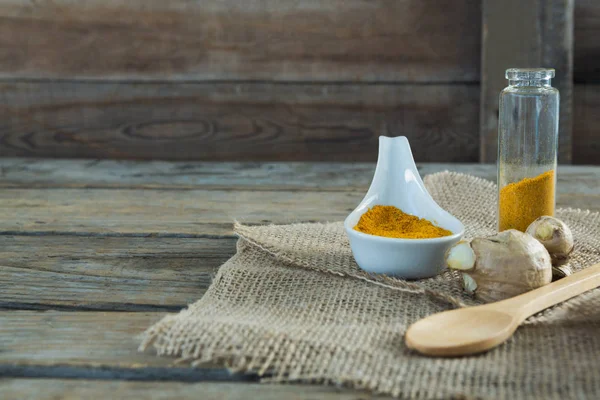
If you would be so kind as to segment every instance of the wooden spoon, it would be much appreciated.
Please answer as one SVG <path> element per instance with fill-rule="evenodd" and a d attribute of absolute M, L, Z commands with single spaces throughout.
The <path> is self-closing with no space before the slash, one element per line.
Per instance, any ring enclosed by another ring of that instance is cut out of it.
<path fill-rule="evenodd" d="M 579 272 L 542 287 L 509 299 L 484 305 L 447 311 L 432 315 L 414 323 L 408 329 L 405 336 L 405 342 L 408 347 L 426 355 L 437 356 L 456 356 L 473 354 L 483 352 L 493 348 L 506 341 L 526 318 L 540 311 L 571 298 L 596 287 L 600 286 L 600 262 Z"/>

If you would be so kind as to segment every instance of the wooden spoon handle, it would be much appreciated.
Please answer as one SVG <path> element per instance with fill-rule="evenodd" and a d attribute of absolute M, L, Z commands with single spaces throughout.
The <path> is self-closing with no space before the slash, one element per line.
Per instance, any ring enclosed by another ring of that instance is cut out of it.
<path fill-rule="evenodd" d="M 547 308 L 576 296 L 584 292 L 600 286 L 600 262 L 583 270 L 542 287 L 496 304 L 500 307 L 509 307 L 513 309 L 518 309 L 521 313 L 521 321 L 534 314 Z"/>

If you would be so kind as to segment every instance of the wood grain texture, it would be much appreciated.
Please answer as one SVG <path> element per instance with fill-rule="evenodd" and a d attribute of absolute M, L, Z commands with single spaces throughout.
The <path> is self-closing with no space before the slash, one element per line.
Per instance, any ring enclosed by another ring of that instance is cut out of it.
<path fill-rule="evenodd" d="M 575 22 L 574 31 L 574 79 L 576 83 L 600 83 L 600 43 L 598 40 L 600 33 L 600 3 L 596 0 L 575 0 L 574 15 Z M 577 123 L 577 119 L 573 122 Z"/>
<path fill-rule="evenodd" d="M 92 189 L 8 189 L 0 191 L 0 233 L 91 235 L 116 236 L 209 237 L 232 236 L 233 221 L 258 224 L 318 221 L 322 222 L 342 220 L 359 202 L 364 193 L 356 191 L 341 192 L 325 195 L 318 192 L 285 191 L 217 190 L 199 190 L 177 191 L 166 190 Z"/>
<path fill-rule="evenodd" d="M 192 382 L 203 381 L 257 381 L 257 375 L 233 373 L 210 364 L 203 365 L 199 368 L 190 368 L 189 363 L 179 361 L 172 357 L 157 357 L 153 351 L 139 352 L 140 336 L 146 329 L 166 315 L 165 313 L 140 313 L 112 312 L 16 311 L 0 311 L 0 376 L 5 377 L 90 379 L 108 380 L 112 379 L 129 380 L 168 380 Z"/>
<path fill-rule="evenodd" d="M 222 182 L 214 182 L 217 188 L 179 190 L 166 187 L 158 189 L 109 189 L 5 188 L 0 193 L 0 232 L 7 234 L 49 234 L 123 236 L 210 237 L 232 236 L 231 227 L 233 220 L 258 224 L 342 220 L 363 197 L 372 175 L 372 164 L 359 175 L 353 166 L 351 179 L 361 182 L 360 186 L 343 187 L 349 176 L 343 177 L 344 167 L 340 164 L 337 177 L 330 174 L 331 166 L 325 166 L 320 174 L 317 167 L 309 167 L 305 164 L 295 164 L 300 176 L 312 176 L 304 186 L 314 188 L 307 192 L 297 182 L 291 181 L 287 189 L 283 183 L 287 176 L 295 176 L 291 165 L 286 166 L 279 178 L 272 163 L 265 169 L 257 168 L 256 174 L 263 174 L 261 191 L 247 182 L 238 189 L 220 166 L 217 170 L 224 174 Z M 600 189 L 597 169 L 586 167 L 564 168 L 559 169 L 558 205 L 598 210 Z M 488 176 L 495 174 L 493 166 L 477 166 L 475 171 Z M 272 182 L 278 189 L 271 189 L 265 181 L 271 174 Z M 327 190 L 329 180 L 334 189 L 325 195 L 319 190 Z M 233 166 L 228 175 L 236 174 Z M 202 187 L 201 175 L 197 184 Z M 136 179 L 144 178 L 143 172 Z M 95 169 L 90 167 L 90 175 Z M 467 166 L 462 171 L 469 172 Z"/>
<path fill-rule="evenodd" d="M 137 368 L 148 366 L 164 366 L 173 365 L 173 359 L 157 357 L 150 353 L 138 353 L 139 340 L 135 337 L 159 319 L 166 313 L 79 312 L 47 311 L 43 312 L 29 311 L 0 311 L 0 365 L 14 364 L 25 365 L 74 365 L 126 367 Z"/>
<path fill-rule="evenodd" d="M 577 164 L 600 164 L 600 114 L 598 111 L 600 108 L 600 84 L 580 84 L 575 86 L 574 107 L 574 123 L 573 162 Z"/>
<path fill-rule="evenodd" d="M 196 400 L 200 398 L 204 400 L 246 400 L 250 399 L 275 400 L 285 399 L 290 400 L 363 400 L 372 398 L 379 399 L 392 399 L 385 396 L 376 396 L 355 390 L 331 387 L 303 385 L 268 385 L 252 383 L 228 383 L 214 382 L 192 383 L 162 382 L 95 381 L 89 380 L 44 379 L 6 379 L 0 381 L 0 391 L 6 400 L 13 399 L 64 400 L 97 399 L 105 398 L 109 393 L 112 400 L 128 400 L 132 399 L 151 400 L 170 400 L 174 399 L 189 400 Z"/>
<path fill-rule="evenodd" d="M 367 188 L 373 172 L 373 164 L 254 164 L 244 173 L 243 163 L 145 163 L 106 161 L 95 163 L 77 160 L 25 162 L 21 160 L 3 160 L 0 168 L 7 173 L 0 179 L 21 180 L 25 186 L 30 179 L 39 180 L 44 176 L 54 185 L 47 189 L 4 189 L 0 194 L 1 223 L 0 252 L 0 308 L 44 309 L 48 308 L 139 311 L 150 310 L 177 310 L 199 298 L 207 288 L 217 267 L 233 255 L 235 250 L 230 221 L 235 216 L 251 223 L 342 220 L 360 200 Z M 558 175 L 558 205 L 600 210 L 600 169 L 593 167 L 562 166 Z M 428 164 L 420 166 L 423 174 L 451 169 L 490 179 L 497 173 L 494 165 L 460 165 Z M 99 178 L 105 186 L 120 180 L 131 186 L 127 189 L 72 189 L 73 182 L 85 182 L 86 176 Z M 176 187 L 185 176 L 196 176 L 187 182 L 185 189 L 170 189 L 166 179 Z M 164 185 L 162 189 L 135 190 L 136 185 Z M 182 165 L 188 175 L 178 175 Z M 230 183 L 228 190 L 223 190 L 224 181 Z"/>
<path fill-rule="evenodd" d="M 230 374 L 223 369 L 189 367 L 170 358 L 158 358 L 151 352 L 137 353 L 138 335 L 163 316 L 164 312 L 139 312 L 143 310 L 174 309 L 200 296 L 215 267 L 234 252 L 229 217 L 243 215 L 251 222 L 286 222 L 289 218 L 302 219 L 337 220 L 345 217 L 344 205 L 354 206 L 364 193 L 372 175 L 374 164 L 298 163 L 189 163 L 3 159 L 0 163 L 0 237 L 0 302 L 9 297 L 16 307 L 65 307 L 68 311 L 40 311 L 0 310 L 0 376 L 13 379 L 0 380 L 0 398 L 17 393 L 20 397 L 56 398 L 105 397 L 108 392 L 114 398 L 184 398 L 200 394 L 208 398 L 295 398 L 328 398 L 334 396 L 358 396 L 359 392 L 331 392 L 331 388 L 221 384 L 213 381 L 255 381 L 257 376 Z M 600 168 L 567 166 L 559 168 L 558 205 L 581 206 L 598 210 L 600 195 Z M 449 168 L 493 179 L 494 165 L 470 165 L 426 164 L 421 166 L 422 175 Z M 98 310 L 134 310 L 138 312 L 79 311 L 94 308 Z M 114 382 L 123 380 L 164 381 L 159 383 Z"/>
<path fill-rule="evenodd" d="M 219 266 L 235 253 L 235 239 L 137 238 L 129 238 L 52 236 L 0 236 L 0 309 L 66 309 L 119 311 L 176 311 L 199 299 L 209 286 Z"/>
<path fill-rule="evenodd" d="M 188 190 L 192 189 L 259 190 L 345 191 L 358 189 L 366 191 L 374 174 L 376 163 L 306 162 L 182 162 L 107 160 L 81 160 L 14 158 L 0 158 L 0 188 L 68 188 L 171 189 Z M 439 171 L 450 170 L 470 174 L 491 180 L 496 180 L 496 166 L 483 164 L 457 164 L 428 163 L 416 165 L 422 176 Z M 575 173 L 579 174 L 584 171 L 595 174 L 596 169 L 581 167 L 575 168 L 565 167 L 561 170 L 570 177 Z"/>
<path fill-rule="evenodd" d="M 193 83 L 184 84 L 142 83 L 0 82 L 0 156 L 29 156 L 156 159 L 222 161 L 272 160 L 359 161 L 376 160 L 378 135 L 406 135 L 411 141 L 416 161 L 477 161 L 477 126 L 478 88 L 472 85 L 353 85 L 317 84 Z"/>
<path fill-rule="evenodd" d="M 294 191 L 196 190 L 181 191 L 163 190 L 114 190 L 67 189 L 55 190 L 33 189 L 12 189 L 0 191 L 0 234 L 43 234 L 113 236 L 210 237 L 232 236 L 231 226 L 234 220 L 254 224 L 341 221 L 357 205 L 364 195 L 364 191 L 338 191 L 326 193 Z M 558 207 L 565 206 L 597 210 L 600 204 L 597 187 L 582 187 L 581 191 L 574 192 L 559 188 L 557 201 Z"/>
<path fill-rule="evenodd" d="M 0 188 L 57 188 L 136 189 L 202 190 L 305 191 L 366 191 L 374 174 L 376 163 L 306 162 L 281 163 L 237 162 L 182 162 L 107 160 L 69 160 L 14 158 L 0 158 Z M 558 188 L 560 192 L 593 194 L 600 179 L 600 168 L 592 166 L 559 165 Z M 496 164 L 421 163 L 416 165 L 422 176 L 446 170 L 473 175 L 492 181 L 496 181 Z M 589 114 L 600 105 L 599 100 L 581 103 Z M 584 120 L 594 117 L 587 115 L 577 119 Z"/>
<path fill-rule="evenodd" d="M 476 0 L 403 0 L 390 2 L 386 0 L 313 0 L 299 2 L 295 0 L 253 0 L 241 2 L 234 0 L 185 1 L 137 0 L 122 1 L 80 0 L 46 0 L 31 2 L 19 0 L 1 0 L 0 5 L 0 77 L 10 78 L 180 80 L 374 81 L 475 82 L 479 79 L 480 2 Z"/>
<path fill-rule="evenodd" d="M 482 43 L 481 103 L 480 110 L 480 162 L 493 162 L 497 159 L 499 93 L 508 83 L 505 78 L 505 70 L 514 67 L 548 67 L 556 69 L 556 78 L 552 80 L 552 85 L 560 91 L 559 146 L 559 162 L 570 163 L 572 155 L 572 118 L 573 64 L 573 0 L 538 0 L 526 2 L 515 0 L 496 1 L 492 0 L 483 0 Z"/>

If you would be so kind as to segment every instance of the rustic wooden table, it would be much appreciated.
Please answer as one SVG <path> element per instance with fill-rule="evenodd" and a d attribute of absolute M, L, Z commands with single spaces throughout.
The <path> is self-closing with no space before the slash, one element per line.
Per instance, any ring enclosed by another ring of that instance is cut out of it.
<path fill-rule="evenodd" d="M 219 265 L 234 254 L 236 240 L 230 228 L 234 219 L 253 224 L 283 223 L 297 221 L 334 221 L 343 219 L 364 195 L 372 176 L 375 164 L 261 163 L 187 163 L 1 159 L 0 168 L 0 364 L 0 399 L 47 398 L 199 398 L 232 398 L 355 399 L 368 397 L 365 393 L 331 387 L 258 384 L 256 376 L 238 375 L 216 368 L 194 368 L 174 364 L 172 359 L 155 357 L 151 352 L 139 353 L 137 335 L 168 312 L 175 312 L 201 297 Z M 558 205 L 600 210 L 600 167 L 564 167 L 559 170 Z M 446 169 L 455 170 L 494 180 L 495 166 L 430 164 L 420 166 L 422 175 Z"/>

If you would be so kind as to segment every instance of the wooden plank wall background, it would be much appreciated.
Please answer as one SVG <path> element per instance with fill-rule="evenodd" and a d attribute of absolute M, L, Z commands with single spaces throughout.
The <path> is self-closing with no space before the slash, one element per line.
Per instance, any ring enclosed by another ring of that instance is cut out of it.
<path fill-rule="evenodd" d="M 480 160 L 479 118 L 482 0 L 168 0 L 0 0 L 0 156 L 83 157 L 185 160 L 371 161 L 376 158 L 377 138 L 380 134 L 409 136 L 417 161 L 475 162 Z M 573 163 L 600 163 L 600 78 L 600 1 L 575 0 Z"/>

